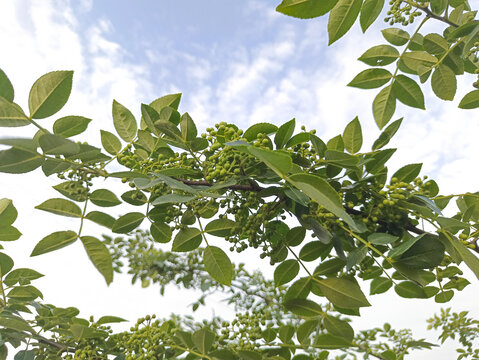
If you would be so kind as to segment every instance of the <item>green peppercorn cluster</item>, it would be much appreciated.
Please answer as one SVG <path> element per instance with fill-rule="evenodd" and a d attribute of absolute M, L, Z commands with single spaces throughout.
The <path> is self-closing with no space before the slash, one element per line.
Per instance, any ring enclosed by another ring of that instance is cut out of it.
<path fill-rule="evenodd" d="M 390 0 L 389 2 L 390 8 L 384 21 L 389 23 L 391 25 L 398 23 L 406 26 L 413 23 L 416 17 L 420 16 L 422 14 L 418 9 L 425 6 L 423 2 L 415 2 L 400 0 Z"/>

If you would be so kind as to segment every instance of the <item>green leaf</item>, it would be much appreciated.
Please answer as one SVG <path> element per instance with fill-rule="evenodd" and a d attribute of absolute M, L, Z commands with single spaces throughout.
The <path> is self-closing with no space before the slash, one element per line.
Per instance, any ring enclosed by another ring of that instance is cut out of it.
<path fill-rule="evenodd" d="M 426 234 L 422 234 L 416 237 L 412 238 L 411 238 L 406 241 L 400 242 L 402 243 L 395 247 L 389 252 L 389 257 L 393 258 L 398 256 L 402 254 L 410 248 L 418 241 L 422 238 L 426 236 Z"/>
<path fill-rule="evenodd" d="M 4 72 L 4 71 L 0 69 L 0 97 L 2 97 L 6 100 L 10 102 L 13 102 L 14 98 L 14 90 L 13 86 L 7 76 Z"/>
<path fill-rule="evenodd" d="M 424 96 L 418 84 L 412 79 L 406 76 L 402 75 L 397 75 L 393 83 L 392 87 L 395 97 L 400 101 L 406 105 L 417 108 L 425 109 L 424 100 Z"/>
<path fill-rule="evenodd" d="M 370 69 L 367 69 L 359 73 L 347 86 L 355 87 L 363 89 L 371 89 L 380 87 L 388 82 L 392 78 L 392 74 L 388 70 L 379 68 L 374 68 Z"/>
<path fill-rule="evenodd" d="M 285 153 L 277 151 L 273 151 L 249 146 L 248 151 L 249 153 L 257 158 L 262 161 L 280 177 L 284 177 L 291 171 L 292 165 L 292 161 L 291 157 Z"/>
<path fill-rule="evenodd" d="M 419 285 L 414 282 L 410 281 L 403 281 L 395 286 L 395 290 L 398 295 L 404 298 L 427 298 L 427 296 L 425 290 Z"/>
<path fill-rule="evenodd" d="M 113 280 L 113 273 L 112 258 L 110 253 L 108 249 L 101 241 L 94 237 L 90 236 L 81 236 L 80 239 L 86 251 L 89 258 L 95 267 L 103 276 L 107 284 L 110 284 Z"/>
<path fill-rule="evenodd" d="M 355 231 L 362 232 L 354 221 L 345 211 L 342 205 L 341 199 L 339 195 L 327 181 L 320 177 L 310 174 L 298 173 L 290 176 L 287 180 L 296 187 L 307 195 L 313 200 L 317 202 L 331 212 L 342 219 Z"/>
<path fill-rule="evenodd" d="M 298 246 L 305 238 L 306 233 L 306 229 L 302 226 L 298 226 L 298 227 L 291 228 L 288 232 L 286 236 L 286 239 L 288 246 Z"/>
<path fill-rule="evenodd" d="M 152 107 L 145 104 L 141 104 L 141 107 L 142 119 L 145 123 L 148 129 L 154 134 L 159 137 L 160 135 L 159 131 L 157 129 L 154 124 L 155 122 L 159 120 L 160 117 L 158 112 L 153 108 Z"/>
<path fill-rule="evenodd" d="M 420 172 L 422 167 L 422 163 L 419 163 L 415 164 L 409 164 L 404 166 L 395 172 L 392 177 L 397 179 L 398 182 L 404 182 L 408 183 L 412 181 L 418 176 Z"/>
<path fill-rule="evenodd" d="M 42 170 L 46 176 L 49 176 L 53 174 L 56 174 L 64 172 L 66 170 L 70 169 L 72 164 L 68 162 L 61 159 L 46 159 L 42 165 Z"/>
<path fill-rule="evenodd" d="M 393 45 L 397 46 L 401 46 L 406 44 L 409 40 L 410 38 L 409 34 L 405 31 L 401 29 L 397 28 L 388 28 L 381 31 L 383 36 L 387 41 Z"/>
<path fill-rule="evenodd" d="M 122 216 L 115 221 L 112 226 L 112 232 L 124 234 L 129 232 L 137 228 L 143 221 L 145 216 L 141 213 L 137 212 L 132 212 Z"/>
<path fill-rule="evenodd" d="M 449 45 L 447 41 L 441 35 L 434 33 L 432 33 L 425 36 L 423 42 L 423 46 L 426 51 L 431 54 L 436 56 L 436 57 L 440 58 L 449 50 Z"/>
<path fill-rule="evenodd" d="M 382 277 L 377 278 L 373 279 L 370 285 L 370 293 L 371 295 L 376 294 L 380 294 L 385 292 L 391 288 L 393 284 L 393 282 L 388 278 Z"/>
<path fill-rule="evenodd" d="M 160 222 L 153 222 L 150 227 L 150 232 L 154 240 L 159 243 L 167 243 L 171 241 L 172 235 L 172 229 L 167 224 Z"/>
<path fill-rule="evenodd" d="M 438 62 L 437 58 L 424 51 L 413 51 L 409 52 L 406 52 L 401 58 L 405 66 L 410 69 L 414 72 L 418 72 L 420 66 L 427 67 L 425 68 L 430 68 Z"/>
<path fill-rule="evenodd" d="M 164 134 L 170 138 L 179 142 L 183 143 L 184 141 L 179 130 L 176 125 L 175 125 L 169 121 L 159 120 L 155 122 L 155 126 L 160 132 Z"/>
<path fill-rule="evenodd" d="M 114 99 L 112 107 L 112 113 L 114 126 L 118 134 L 125 142 L 129 142 L 133 140 L 136 135 L 137 131 L 137 124 L 135 119 L 132 113 L 125 107 L 119 103 Z"/>
<path fill-rule="evenodd" d="M 454 295 L 454 291 L 452 290 L 448 290 L 438 293 L 435 297 L 435 302 L 438 303 L 444 303 L 448 302 L 452 299 Z"/>
<path fill-rule="evenodd" d="M 82 212 L 79 206 L 71 201 L 65 199 L 57 198 L 49 199 L 34 208 L 50 212 L 58 215 L 77 218 L 81 216 Z"/>
<path fill-rule="evenodd" d="M 322 315 L 323 311 L 320 305 L 310 300 L 306 299 L 292 299 L 285 302 L 284 305 L 286 309 L 296 315 L 306 317 L 312 317 Z"/>
<path fill-rule="evenodd" d="M 169 176 L 164 175 L 159 173 L 155 173 L 154 176 L 158 179 L 154 180 L 153 179 L 153 184 L 149 183 L 148 187 L 137 186 L 141 189 L 150 187 L 154 185 L 158 182 L 163 182 L 169 186 L 170 188 L 184 191 L 189 193 L 194 194 L 198 193 L 198 191 L 190 186 L 184 183 Z M 143 178 L 138 181 L 143 182 Z M 135 179 L 135 183 L 136 183 L 138 179 Z"/>
<path fill-rule="evenodd" d="M 233 229 L 237 227 L 237 226 L 236 222 L 226 218 L 219 218 L 221 219 L 216 219 L 208 223 L 205 227 L 205 232 L 211 235 L 217 236 L 220 237 L 225 237 L 230 236 Z"/>
<path fill-rule="evenodd" d="M 395 111 L 396 105 L 396 99 L 394 95 L 393 90 L 391 85 L 385 87 L 380 91 L 376 97 L 373 102 L 373 115 L 378 126 L 381 129 L 388 123 Z"/>
<path fill-rule="evenodd" d="M 384 0 L 365 0 L 361 8 L 360 17 L 360 23 L 363 34 L 377 18 L 381 12 L 383 8 L 384 4 Z"/>
<path fill-rule="evenodd" d="M 315 276 L 319 275 L 323 275 L 327 276 L 338 273 L 339 271 L 343 269 L 346 264 L 346 261 L 340 258 L 332 258 L 325 261 L 323 261 L 318 265 L 314 271 Z"/>
<path fill-rule="evenodd" d="M 361 9 L 362 4 L 362 0 L 339 0 L 332 10 L 331 10 L 328 22 L 328 30 L 329 40 L 328 45 L 330 45 L 343 36 L 352 26 L 356 20 L 358 16 Z"/>
<path fill-rule="evenodd" d="M 293 259 L 288 260 L 284 261 L 277 266 L 274 272 L 274 280 L 276 287 L 287 283 L 294 279 L 299 272 L 299 263 Z"/>
<path fill-rule="evenodd" d="M 437 15 L 441 15 L 444 12 L 448 5 L 448 0 L 431 0 L 430 2 L 430 6 L 433 13 Z"/>
<path fill-rule="evenodd" d="M 392 63 L 398 59 L 399 55 L 399 51 L 395 48 L 389 45 L 379 45 L 373 47 L 369 49 L 364 53 L 357 59 L 371 66 L 384 66 Z"/>
<path fill-rule="evenodd" d="M 327 331 L 332 335 L 344 338 L 350 343 L 353 339 L 354 335 L 354 331 L 347 321 L 339 319 L 335 317 L 327 315 L 323 320 L 323 324 Z"/>
<path fill-rule="evenodd" d="M 312 286 L 312 282 L 310 277 L 304 277 L 299 279 L 292 284 L 288 286 L 288 289 L 286 293 L 283 297 L 283 301 L 287 301 L 291 299 L 295 299 L 299 298 L 306 299 L 309 294 L 311 291 Z"/>
<path fill-rule="evenodd" d="M 80 116 L 67 116 L 56 120 L 53 126 L 53 130 L 54 134 L 59 135 L 66 138 L 77 135 L 83 132 L 87 129 L 88 125 L 91 121 L 91 119 Z"/>
<path fill-rule="evenodd" d="M 40 119 L 48 117 L 59 111 L 65 104 L 68 100 L 71 91 L 72 85 L 73 71 L 54 71 L 41 76 L 33 85 L 30 91 L 28 104 L 29 102 L 30 117 L 36 119 Z"/>
<path fill-rule="evenodd" d="M 194 250 L 199 247 L 202 241 L 202 235 L 200 229 L 187 227 L 181 229 L 176 235 L 172 245 L 172 251 L 181 252 L 186 252 Z"/>
<path fill-rule="evenodd" d="M 67 246 L 72 244 L 77 240 L 78 236 L 74 231 L 59 231 L 51 234 L 45 237 L 39 242 L 37 244 L 33 250 L 30 256 L 35 256 L 43 254 L 60 249 Z"/>
<path fill-rule="evenodd" d="M 357 283 L 343 278 L 328 278 L 326 279 L 315 279 L 319 286 L 322 292 L 330 302 L 342 308 L 351 309 L 367 306 L 370 306 L 370 304 L 364 295 Z"/>
<path fill-rule="evenodd" d="M 94 191 L 89 195 L 89 197 L 90 201 L 94 204 L 98 206 L 105 207 L 110 207 L 118 205 L 122 203 L 112 191 L 105 189 L 98 189 Z"/>
<path fill-rule="evenodd" d="M 113 134 L 112 133 L 105 130 L 100 130 L 101 134 L 101 142 L 103 147 L 109 154 L 114 155 L 118 154 L 120 152 L 121 148 L 121 143 L 119 139 Z"/>
<path fill-rule="evenodd" d="M 351 252 L 349 254 L 347 258 L 346 267 L 346 271 L 350 270 L 355 266 L 361 263 L 365 258 L 368 253 L 368 249 L 366 246 L 362 246 L 355 249 Z"/>
<path fill-rule="evenodd" d="M 390 234 L 385 233 L 381 233 L 377 232 L 379 233 L 374 233 L 368 236 L 367 240 L 372 244 L 377 245 L 386 245 L 391 243 L 399 239 L 399 237 L 390 235 Z"/>
<path fill-rule="evenodd" d="M 196 347 L 201 354 L 207 354 L 207 353 L 211 348 L 215 340 L 215 332 L 214 334 L 211 330 L 204 328 L 194 332 L 192 336 L 192 339 Z"/>
<path fill-rule="evenodd" d="M 288 141 L 290 139 L 294 132 L 295 126 L 295 120 L 293 117 L 293 119 L 287 122 L 280 126 L 276 133 L 274 140 L 277 149 L 279 149 L 283 148 Z"/>
<path fill-rule="evenodd" d="M 22 332 L 23 331 L 29 332 L 33 334 L 36 332 L 34 330 L 26 321 L 19 317 L 12 317 L 3 316 L 1 317 L 0 318 L 0 326 L 4 328 Z"/>
<path fill-rule="evenodd" d="M 13 267 L 14 266 L 14 262 L 11 258 L 11 257 L 3 253 L 0 253 L 0 268 L 1 276 L 3 276 L 7 274 Z"/>
<path fill-rule="evenodd" d="M 111 229 L 115 221 L 115 220 L 111 215 L 98 211 L 91 211 L 84 217 L 87 219 L 107 228 Z"/>
<path fill-rule="evenodd" d="M 283 0 L 281 4 L 275 10 L 286 15 L 292 16 L 297 18 L 306 19 L 318 17 L 323 15 L 329 12 L 336 4 L 338 0 L 326 0 L 322 1 L 312 0 Z"/>
<path fill-rule="evenodd" d="M 166 194 L 168 195 L 163 195 L 158 197 L 150 203 L 156 206 L 156 205 L 172 203 L 184 203 L 192 200 L 196 198 L 196 196 L 189 195 L 171 194 Z"/>
<path fill-rule="evenodd" d="M 170 123 L 172 124 L 176 127 L 180 122 L 181 117 L 178 111 L 171 107 L 167 106 L 163 108 L 162 108 L 160 112 L 159 113 L 159 120 L 157 121 Z"/>
<path fill-rule="evenodd" d="M 229 258 L 225 252 L 221 249 L 217 247 L 213 246 L 208 246 L 204 249 L 203 256 L 203 262 L 206 270 L 210 275 L 214 279 L 223 285 L 230 286 L 233 276 L 233 266 Z"/>
<path fill-rule="evenodd" d="M 197 135 L 197 129 L 195 124 L 191 117 L 188 113 L 184 113 L 181 117 L 180 121 L 180 125 L 182 136 L 186 141 L 191 141 L 195 139 Z"/>
<path fill-rule="evenodd" d="M 388 144 L 391 139 L 396 133 L 400 126 L 402 122 L 403 118 L 400 118 L 392 123 L 381 133 L 379 137 L 374 143 L 372 149 L 373 151 L 381 148 Z"/>
<path fill-rule="evenodd" d="M 462 244 L 459 240 L 452 236 L 447 234 L 448 235 L 444 236 L 454 248 L 456 250 L 460 257 L 476 276 L 479 280 L 479 259 L 473 254 L 471 252 L 467 247 Z"/>
<path fill-rule="evenodd" d="M 10 287 L 16 284 L 16 283 L 25 284 L 29 283 L 32 280 L 34 280 L 44 276 L 44 275 L 34 270 L 26 268 L 19 268 L 14 270 L 7 274 L 7 275 L 4 279 L 4 284 Z"/>
<path fill-rule="evenodd" d="M 95 322 L 97 323 L 95 324 L 101 325 L 105 324 L 114 323 L 124 322 L 129 321 L 122 318 L 114 316 L 103 316 Z"/>
<path fill-rule="evenodd" d="M 12 200 L 4 198 L 0 199 L 0 227 L 11 225 L 16 219 L 18 215 L 18 213 L 16 209 L 13 205 L 13 204 Z"/>
<path fill-rule="evenodd" d="M 0 127 L 19 127 L 28 125 L 31 123 L 21 108 L 21 107 L 16 104 L 10 102 L 0 97 Z"/>
<path fill-rule="evenodd" d="M 413 269 L 426 269 L 433 268 L 441 264 L 444 257 L 445 247 L 436 237 L 429 236 L 425 236 L 411 246 L 408 250 L 403 253 L 397 263 L 402 266 Z"/>
<path fill-rule="evenodd" d="M 20 350 L 15 356 L 13 360 L 34 360 L 35 358 L 35 350 Z"/>
<path fill-rule="evenodd" d="M 66 155 L 64 156 L 73 155 L 79 153 L 81 149 L 79 144 L 65 138 L 61 136 L 52 134 L 43 134 L 38 141 L 40 146 L 45 154 L 58 155 Z"/>
<path fill-rule="evenodd" d="M 315 344 L 318 347 L 324 349 L 343 349 L 348 347 L 352 344 L 345 339 L 346 338 L 336 336 L 334 335 L 326 334 L 322 334 L 317 337 Z"/>
<path fill-rule="evenodd" d="M 320 241 L 310 241 L 305 244 L 302 248 L 299 254 L 299 258 L 303 261 L 310 262 L 308 261 L 313 261 L 327 253 L 331 250 L 331 246 Z"/>
<path fill-rule="evenodd" d="M 162 109 L 166 107 L 170 107 L 177 110 L 178 109 L 182 94 L 180 93 L 175 93 L 177 94 L 172 94 L 166 95 L 157 99 L 150 103 L 149 107 L 150 106 L 159 113 L 160 113 Z"/>
<path fill-rule="evenodd" d="M 0 151 L 0 172 L 17 174 L 30 172 L 42 165 L 43 161 L 43 157 L 39 154 L 35 152 L 22 150 L 15 148 Z"/>
<path fill-rule="evenodd" d="M 456 92 L 457 86 L 456 77 L 453 71 L 447 66 L 441 63 L 435 70 L 432 75 L 431 80 L 431 85 L 434 92 L 438 97 L 444 100 L 453 100 Z"/>
<path fill-rule="evenodd" d="M 346 127 L 343 134 L 343 139 L 345 148 L 349 153 L 354 154 L 360 151 L 362 144 L 363 140 L 361 126 L 357 116 L 356 118 L 349 123 Z"/>
<path fill-rule="evenodd" d="M 0 241 L 14 241 L 21 237 L 22 233 L 16 228 L 12 226 L 1 226 L 0 229 Z"/>
<path fill-rule="evenodd" d="M 274 125 L 269 123 L 258 123 L 251 126 L 244 132 L 243 136 L 246 140 L 251 141 L 253 141 L 257 139 L 258 134 L 262 133 L 260 134 L 268 135 L 277 131 L 278 130 L 277 126 Z"/>
<path fill-rule="evenodd" d="M 474 109 L 478 107 L 479 107 L 479 90 L 473 90 L 465 95 L 459 104 L 459 108 L 466 109 Z"/>

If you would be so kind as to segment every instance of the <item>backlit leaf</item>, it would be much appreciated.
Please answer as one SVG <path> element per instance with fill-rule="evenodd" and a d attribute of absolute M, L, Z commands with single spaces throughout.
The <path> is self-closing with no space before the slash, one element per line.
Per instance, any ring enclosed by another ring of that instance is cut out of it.
<path fill-rule="evenodd" d="M 113 134 L 112 133 L 105 130 L 100 130 L 101 134 L 101 141 L 102 145 L 106 152 L 107 152 L 112 155 L 115 155 L 120 152 L 121 148 L 121 143 L 119 139 Z"/>
<path fill-rule="evenodd" d="M 202 236 L 200 231 L 196 228 L 187 227 L 180 230 L 174 238 L 172 247 L 172 251 L 181 252 L 185 252 L 194 250 L 199 247 L 202 241 Z"/>
<path fill-rule="evenodd" d="M 384 0 L 365 0 L 361 8 L 360 17 L 360 23 L 362 31 L 365 32 L 372 24 L 377 18 L 381 12 L 384 5 Z"/>
<path fill-rule="evenodd" d="M 66 138 L 77 135 L 85 131 L 88 125 L 92 120 L 81 116 L 67 116 L 56 120 L 53 126 L 53 130 L 54 134 L 62 136 Z"/>
<path fill-rule="evenodd" d="M 381 129 L 388 123 L 395 111 L 396 105 L 396 99 L 393 92 L 391 85 L 385 87 L 380 91 L 376 97 L 373 102 L 373 114 L 377 125 Z"/>
<path fill-rule="evenodd" d="M 82 212 L 79 206 L 71 201 L 65 199 L 57 198 L 49 199 L 34 208 L 50 212 L 59 215 L 70 217 L 81 217 Z"/>
<path fill-rule="evenodd" d="M 474 109 L 478 107 L 479 107 L 479 90 L 473 90 L 465 95 L 462 99 L 459 104 L 459 108 L 466 109 Z"/>
<path fill-rule="evenodd" d="M 68 100 L 71 91 L 72 85 L 73 71 L 54 71 L 41 76 L 33 85 L 30 91 L 28 103 L 29 104 L 30 116 L 35 119 L 40 119 L 48 117 L 59 111 L 65 104 Z"/>
<path fill-rule="evenodd" d="M 284 261 L 277 266 L 274 272 L 274 280 L 276 287 L 287 283 L 294 279 L 299 272 L 299 263 L 293 259 L 288 260 Z"/>
<path fill-rule="evenodd" d="M 357 283 L 343 278 L 328 278 L 326 279 L 315 279 L 324 295 L 335 305 L 348 309 L 362 307 L 370 305 Z"/>
<path fill-rule="evenodd" d="M 334 6 L 337 2 L 337 0 L 327 0 L 323 1 L 311 0 L 283 0 L 279 6 L 275 10 L 286 15 L 304 19 L 313 18 L 321 16 L 329 12 Z"/>
<path fill-rule="evenodd" d="M 112 228 L 112 232 L 117 233 L 123 233 L 121 234 L 127 233 L 137 228 L 143 221 L 145 216 L 141 213 L 137 212 L 133 212 L 124 215 L 117 219 L 113 224 Z"/>
<path fill-rule="evenodd" d="M 121 204 L 121 202 L 113 192 L 109 190 L 105 189 L 98 189 L 94 191 L 89 195 L 89 197 L 90 201 L 94 204 L 98 206 L 105 207 L 110 207 L 115 206 Z"/>
<path fill-rule="evenodd" d="M 118 134 L 125 142 L 129 142 L 133 140 L 136 135 L 137 131 L 137 124 L 135 119 L 132 113 L 125 107 L 119 103 L 114 99 L 112 106 L 112 113 L 114 126 Z"/>
<path fill-rule="evenodd" d="M 208 246 L 204 249 L 203 256 L 203 262 L 206 270 L 210 275 L 214 279 L 223 285 L 230 286 L 233 275 L 233 267 L 231 262 L 229 258 L 223 250 L 217 247 L 213 246 Z"/>
<path fill-rule="evenodd" d="M 357 59 L 371 66 L 384 66 L 392 63 L 398 59 L 399 55 L 399 51 L 395 48 L 389 45 L 379 45 L 373 47 L 369 49 L 364 53 Z"/>
<path fill-rule="evenodd" d="M 345 148 L 349 153 L 354 154 L 358 152 L 361 148 L 363 140 L 361 126 L 357 116 L 356 118 L 349 123 L 346 127 L 343 134 L 343 139 Z"/>
<path fill-rule="evenodd" d="M 78 236 L 74 231 L 59 231 L 51 234 L 45 237 L 39 242 L 37 244 L 33 250 L 30 256 L 35 256 L 57 250 L 72 244 L 77 240 Z"/>
<path fill-rule="evenodd" d="M 86 251 L 88 256 L 93 264 L 97 269 L 103 276 L 107 284 L 110 284 L 113 280 L 113 273 L 112 258 L 110 253 L 108 249 L 101 241 L 94 237 L 90 236 L 82 236 L 80 238 Z"/>
<path fill-rule="evenodd" d="M 453 100 L 456 92 L 457 86 L 456 76 L 452 70 L 448 66 L 441 64 L 433 71 L 431 79 L 431 85 L 434 92 L 438 97 L 444 100 Z"/>
<path fill-rule="evenodd" d="M 332 10 L 331 10 L 328 22 L 328 30 L 329 40 L 328 45 L 330 45 L 343 36 L 352 26 L 356 20 L 358 16 L 361 9 L 362 0 L 339 0 Z"/>
<path fill-rule="evenodd" d="M 406 76 L 400 74 L 396 76 L 392 86 L 395 97 L 400 101 L 405 104 L 412 107 L 423 109 L 425 109 L 424 100 L 424 96 L 418 84 L 412 79 Z"/>

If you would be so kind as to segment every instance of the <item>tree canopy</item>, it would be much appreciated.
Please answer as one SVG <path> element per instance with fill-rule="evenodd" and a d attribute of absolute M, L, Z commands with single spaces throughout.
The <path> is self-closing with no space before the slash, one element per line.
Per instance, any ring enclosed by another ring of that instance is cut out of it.
<path fill-rule="evenodd" d="M 264 358 L 282 360 L 373 358 L 389 360 L 406 358 L 412 349 L 427 349 L 436 345 L 413 337 L 409 330 L 394 330 L 389 324 L 369 330 L 353 329 L 349 317 L 360 316 L 360 308 L 370 306 L 369 297 L 390 291 L 403 298 L 447 303 L 475 279 L 464 278 L 462 268 L 467 267 L 479 279 L 478 238 L 479 230 L 479 193 L 442 194 L 436 181 L 421 174 L 422 163 L 414 163 L 388 170 L 388 162 L 397 149 L 387 147 L 404 119 L 392 121 L 397 101 L 414 108 L 425 109 L 422 88 L 429 80 L 434 94 L 442 100 L 454 99 L 458 77 L 478 74 L 479 24 L 467 0 L 436 0 L 429 2 L 391 0 L 385 21 L 392 26 L 381 31 L 387 43 L 367 49 L 359 59 L 369 67 L 351 80 L 349 86 L 365 89 L 381 88 L 372 103 L 372 114 L 382 134 L 364 152 L 362 126 L 357 116 L 338 135 L 328 140 L 292 119 L 278 126 L 264 121 L 243 129 L 231 122 L 218 122 L 205 129 L 198 129 L 189 113 L 179 111 L 181 94 L 170 94 L 141 105 L 141 119 L 136 119 L 130 110 L 113 99 L 112 116 L 116 134 L 101 129 L 101 145 L 70 139 L 83 133 L 92 120 L 81 116 L 67 116 L 48 122 L 69 100 L 74 71 L 53 71 L 42 76 L 31 86 L 27 110 L 15 103 L 14 88 L 6 74 L 0 70 L 0 127 L 35 126 L 38 130 L 33 138 L 0 138 L 0 173 L 25 174 L 40 168 L 46 177 L 57 177 L 57 196 L 35 205 L 35 209 L 78 220 L 77 230 L 62 229 L 42 237 L 30 253 L 35 257 L 81 242 L 89 259 L 109 285 L 127 263 L 128 273 L 143 285 L 158 284 L 164 293 L 168 283 L 203 292 L 193 308 L 199 308 L 212 293 L 224 292 L 237 315 L 232 322 L 217 317 L 201 322 L 177 315 L 162 320 L 147 314 L 127 331 L 114 332 L 109 324 L 125 321 L 117 314 L 84 320 L 76 307 L 63 308 L 42 302 L 42 292 L 31 283 L 44 275 L 33 269 L 15 267 L 12 257 L 0 252 L 0 360 L 15 352 L 15 359 L 179 359 L 259 360 Z M 358 19 L 364 33 L 381 14 L 384 0 L 284 0 L 276 9 L 283 14 L 304 19 L 328 15 L 329 45 L 343 37 Z M 464 312 L 458 314 L 445 310 L 430 320 L 430 328 L 443 328 L 442 341 L 460 334 L 459 358 L 479 358 L 474 342 L 478 324 Z M 250 247 L 276 267 L 273 280 L 231 262 L 228 251 L 240 253 Z M 0 241 L 15 241 L 22 235 L 15 225 L 17 211 L 11 199 L 0 199 Z M 458 105 L 467 110 L 479 107 L 479 90 L 470 90 Z M 426 21 L 435 21 L 444 27 L 443 33 L 420 34 Z M 105 227 L 104 236 L 84 232 L 86 221 Z M 446 216 L 449 203 L 455 203 L 459 211 L 453 216 Z M 108 209 L 120 206 L 124 214 L 116 219 Z M 124 183 L 119 193 L 111 184 Z"/>

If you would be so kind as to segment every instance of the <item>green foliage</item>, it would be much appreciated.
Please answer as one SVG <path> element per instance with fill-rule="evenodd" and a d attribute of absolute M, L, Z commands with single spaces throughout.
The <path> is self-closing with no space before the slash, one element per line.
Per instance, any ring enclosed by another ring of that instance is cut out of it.
<path fill-rule="evenodd" d="M 115 134 L 101 129 L 101 147 L 67 139 L 85 132 L 91 120 L 81 116 L 66 116 L 42 127 L 34 119 L 48 119 L 66 104 L 71 92 L 73 71 L 58 71 L 45 74 L 35 82 L 29 94 L 28 114 L 15 103 L 13 86 L 5 73 L 0 71 L 0 127 L 36 126 L 39 132 L 31 138 L 0 139 L 0 172 L 22 174 L 41 168 L 46 177 L 54 175 L 60 180 L 53 187 L 62 198 L 45 199 L 36 209 L 76 219 L 79 231 L 61 230 L 42 235 L 30 256 L 53 252 L 80 240 L 89 259 L 109 285 L 127 260 L 132 282 L 140 281 L 142 286 L 159 285 L 162 295 L 168 284 L 199 290 L 202 296 L 192 305 L 195 311 L 211 293 L 222 293 L 237 312 L 232 322 L 216 318 L 200 323 L 176 316 L 166 319 L 144 316 L 128 331 L 115 333 L 108 324 L 125 321 L 115 316 L 81 319 L 76 308 L 60 308 L 42 302 L 43 294 L 30 283 L 43 276 L 33 269 L 15 268 L 13 259 L 0 252 L 0 359 L 6 359 L 9 349 L 19 348 L 14 359 L 174 359 L 318 359 L 356 357 L 402 360 L 413 349 L 430 349 L 433 345 L 421 339 L 415 341 L 408 330 L 395 331 L 386 323 L 383 328 L 360 331 L 352 327 L 347 316 L 359 316 L 359 309 L 370 305 L 369 297 L 392 290 L 400 297 L 447 303 L 469 284 L 459 266 L 462 262 L 479 278 L 476 237 L 479 232 L 479 194 L 439 195 L 438 183 L 420 175 L 422 164 L 408 164 L 390 173 L 387 163 L 397 149 L 384 148 L 400 128 L 403 118 L 388 124 L 395 112 L 397 100 L 410 107 L 426 109 L 422 85 L 430 79 L 433 92 L 443 100 L 453 100 L 457 91 L 457 76 L 478 72 L 479 26 L 467 2 L 439 0 L 424 4 L 393 0 L 386 19 L 389 24 L 409 25 L 422 15 L 422 20 L 413 33 L 393 26 L 381 32 L 390 45 L 380 44 L 365 51 L 359 59 L 369 67 L 354 77 L 349 86 L 365 89 L 381 88 L 372 103 L 373 117 L 382 131 L 370 150 L 363 153 L 363 133 L 359 118 L 354 118 L 338 136 L 323 140 L 313 131 L 297 130 L 295 118 L 278 125 L 261 121 L 244 130 L 232 123 L 220 122 L 202 131 L 188 113 L 179 113 L 180 94 L 166 95 L 140 107 L 142 117 L 139 124 L 130 110 L 114 100 L 111 108 Z M 385 2 L 381 0 L 284 0 L 276 9 L 283 14 L 299 18 L 315 18 L 329 13 L 328 30 L 329 45 L 343 37 L 358 19 L 362 30 L 366 31 L 378 17 Z M 461 331 L 459 358 L 479 358 L 472 341 L 477 331 L 477 322 L 447 311 L 430 321 L 432 329 L 442 327 L 441 342 Z M 249 248 L 275 266 L 274 281 L 265 279 L 260 272 L 251 273 L 231 262 L 227 251 L 240 253 Z M 22 234 L 13 225 L 18 214 L 10 199 L 0 199 L 0 241 L 16 241 Z M 105 231 L 126 236 L 97 238 L 84 232 L 85 220 L 104 226 Z M 465 94 L 458 107 L 470 110 L 479 106 L 477 89 Z M 423 24 L 433 19 L 446 27 L 442 33 L 420 34 Z M 108 207 L 136 206 L 116 219 L 109 213 Z M 449 218 L 442 213 L 454 197 L 460 212 Z M 428 231 L 418 227 L 420 221 L 428 224 Z M 139 229 L 145 222 L 151 233 Z M 363 293 L 363 284 L 369 288 L 369 296 Z M 87 205 L 96 207 L 87 213 Z"/>

